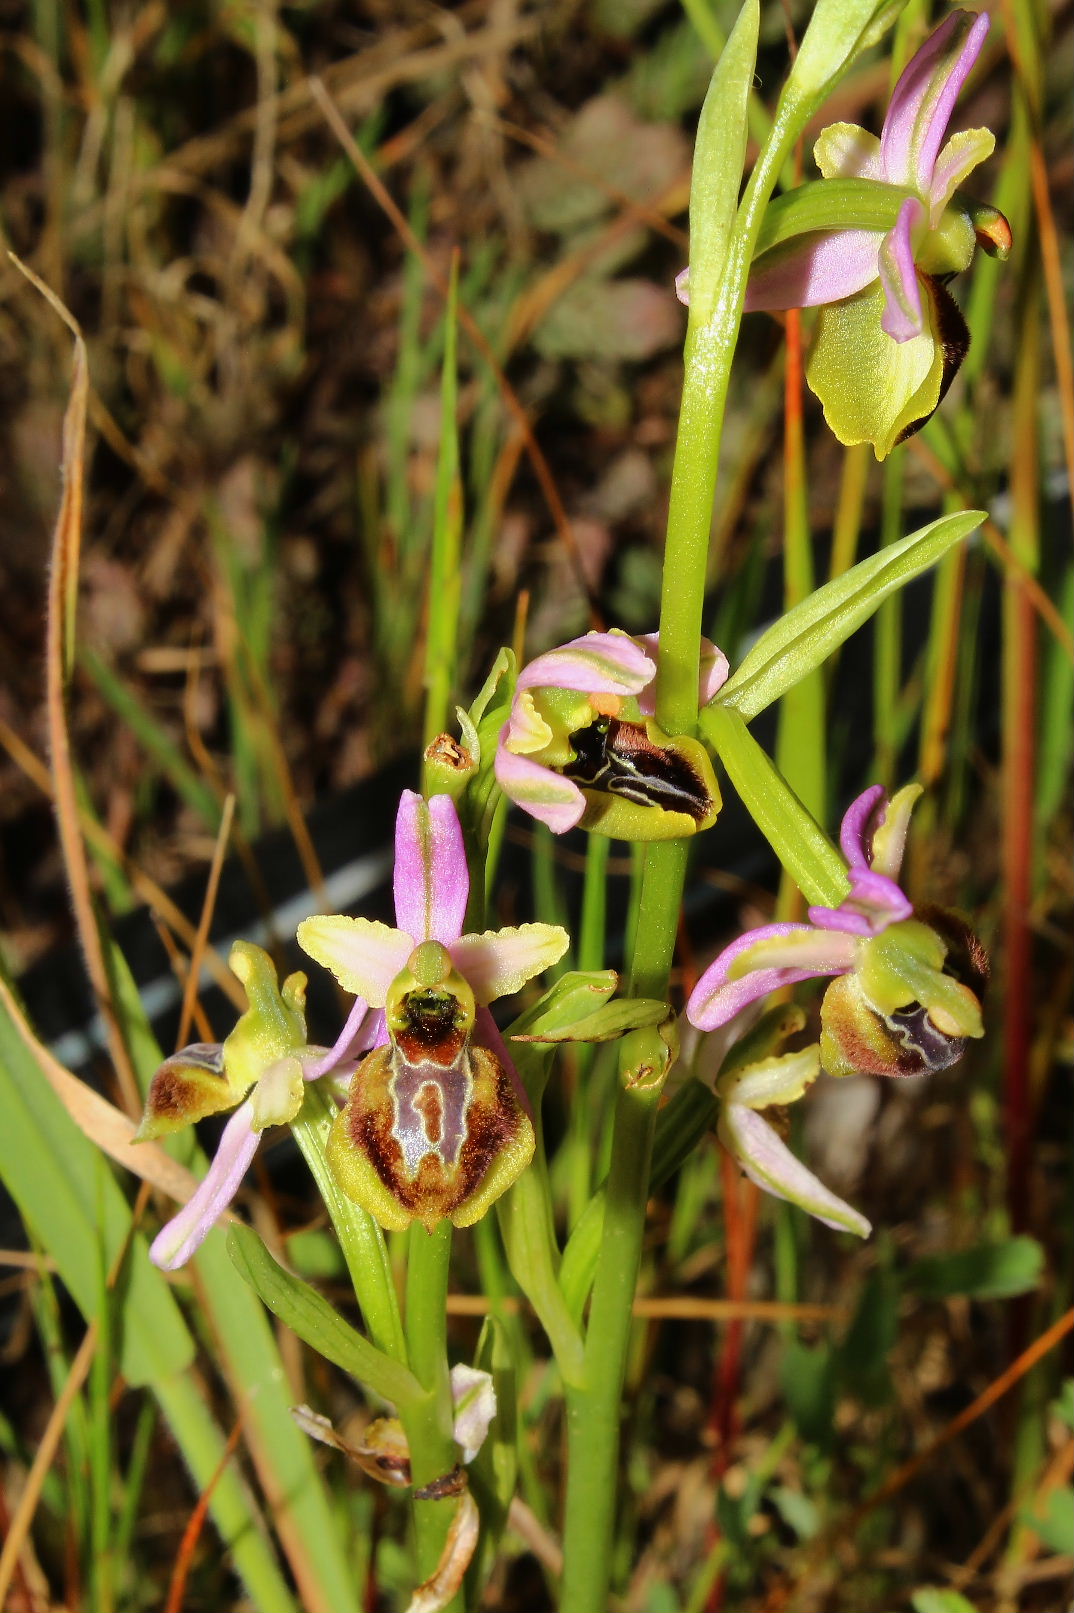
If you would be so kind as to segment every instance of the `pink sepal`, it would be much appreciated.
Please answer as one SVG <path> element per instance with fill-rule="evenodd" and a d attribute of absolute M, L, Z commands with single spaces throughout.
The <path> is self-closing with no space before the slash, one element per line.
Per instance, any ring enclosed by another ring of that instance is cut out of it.
<path fill-rule="evenodd" d="M 849 865 L 869 866 L 872 834 L 877 819 L 882 821 L 884 813 L 876 811 L 885 798 L 884 787 L 878 784 L 869 787 L 852 802 L 843 816 L 840 831 L 840 847 Z"/>
<path fill-rule="evenodd" d="M 699 707 L 703 707 L 712 701 L 729 676 L 729 663 L 725 654 L 714 644 L 703 636 L 700 643 L 699 678 L 698 697 Z M 659 663 L 659 632 L 635 636 L 635 642 L 644 647 L 655 664 Z M 655 672 L 654 679 L 638 696 L 639 709 L 645 715 L 655 715 Z"/>
<path fill-rule="evenodd" d="M 860 1236 L 868 1236 L 872 1228 L 867 1219 L 832 1192 L 788 1149 L 776 1132 L 759 1112 L 729 1103 L 719 1124 L 720 1138 L 750 1178 L 765 1191 L 805 1209 L 810 1215 L 836 1230 L 850 1231 Z"/>
<path fill-rule="evenodd" d="M 824 305 L 842 300 L 862 290 L 877 278 L 882 231 L 853 230 L 816 232 L 800 237 L 792 244 L 764 255 L 751 271 L 745 302 L 745 311 L 777 310 Z"/>
<path fill-rule="evenodd" d="M 576 784 L 530 758 L 514 754 L 506 748 L 510 725 L 506 725 L 501 731 L 494 763 L 495 776 L 505 794 L 558 835 L 578 825 L 585 811 L 585 798 Z"/>
<path fill-rule="evenodd" d="M 626 696 L 638 694 L 655 675 L 655 664 L 633 639 L 626 634 L 591 632 L 537 657 L 525 667 L 518 677 L 516 691 L 538 687 L 559 688 L 582 692 L 618 694 Z"/>
<path fill-rule="evenodd" d="M 320 1058 L 310 1062 L 303 1062 L 303 1072 L 306 1080 L 315 1080 L 332 1071 L 347 1058 L 358 1052 L 363 1052 L 372 1045 L 372 1036 L 377 1017 L 369 1008 L 364 999 L 357 997 L 354 1002 L 345 1023 L 333 1046 Z"/>
<path fill-rule="evenodd" d="M 396 821 L 394 887 L 397 926 L 418 941 L 432 939 L 447 944 L 457 939 L 462 932 L 469 891 L 469 877 L 460 823 L 453 801 L 446 795 L 433 796 L 427 804 L 416 792 L 403 791 Z"/>
<path fill-rule="evenodd" d="M 150 1248 L 150 1258 L 159 1268 L 174 1271 L 189 1260 L 230 1205 L 255 1155 L 259 1138 L 252 1125 L 253 1105 L 248 1099 L 235 1112 L 225 1127 L 207 1174 L 185 1206 L 160 1231 Z"/>
<path fill-rule="evenodd" d="M 881 144 L 885 177 L 891 183 L 908 185 L 926 198 L 930 194 L 936 161 L 959 94 L 981 50 L 990 25 L 988 15 L 956 10 L 935 30 L 909 62 L 893 92 L 882 131 Z"/>
<path fill-rule="evenodd" d="M 866 938 L 880 934 L 892 924 L 912 917 L 912 905 L 899 886 L 894 881 L 868 869 L 851 867 L 851 891 L 837 909 L 812 905 L 808 911 L 811 923 L 821 928 Z"/>
<path fill-rule="evenodd" d="M 845 973 L 854 966 L 854 945 L 804 924 L 777 923 L 750 931 L 725 948 L 700 978 L 686 1005 L 687 1018 L 698 1028 L 711 1031 L 727 1023 L 746 1006 L 774 990 L 813 978 Z M 748 955 L 756 949 L 770 956 L 751 968 Z"/>

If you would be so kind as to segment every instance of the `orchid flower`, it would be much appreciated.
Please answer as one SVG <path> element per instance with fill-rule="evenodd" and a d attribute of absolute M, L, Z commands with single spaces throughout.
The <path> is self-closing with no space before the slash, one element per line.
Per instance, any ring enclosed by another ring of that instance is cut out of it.
<path fill-rule="evenodd" d="M 776 989 L 816 977 L 836 977 L 822 1000 L 820 1063 L 829 1074 L 869 1073 L 910 1077 L 945 1068 L 962 1056 L 966 1039 L 983 1035 L 979 996 L 987 971 L 983 948 L 956 916 L 928 908 L 919 917 L 896 881 L 902 860 L 909 818 L 922 787 L 909 784 L 888 801 L 881 786 L 873 786 L 857 798 L 844 816 L 839 842 L 848 864 L 849 892 L 837 908 L 810 907 L 808 923 L 775 923 L 750 931 L 728 946 L 705 971 L 687 1002 L 687 1016 L 694 1025 L 708 1031 L 728 1023 L 741 1009 Z"/>
<path fill-rule="evenodd" d="M 943 282 L 970 266 L 976 244 L 1003 258 L 1011 248 L 1010 228 L 1002 213 L 969 201 L 957 188 L 994 151 L 995 137 L 985 128 L 961 131 L 942 144 L 957 98 L 980 52 L 989 28 L 988 15 L 953 11 L 912 57 L 895 87 L 879 139 L 856 125 L 838 122 L 822 131 L 813 148 L 823 179 L 865 179 L 906 192 L 891 230 L 859 228 L 813 230 L 766 252 L 752 266 L 746 310 L 822 307 L 806 373 L 810 386 L 822 402 L 829 426 L 843 444 L 869 441 L 880 459 L 925 423 L 943 398 L 969 347 L 968 327 Z M 688 301 L 685 278 L 680 275 L 679 295 Z"/>
<path fill-rule="evenodd" d="M 821 1042 L 797 1053 L 773 1056 L 770 1045 L 806 1023 L 800 1008 L 773 1010 L 732 1049 L 716 1083 L 722 1103 L 718 1136 L 753 1181 L 775 1195 L 794 1202 L 828 1225 L 867 1236 L 870 1224 L 808 1171 L 759 1112 L 771 1106 L 782 1107 L 799 1098 L 822 1070 L 837 1076 L 858 1072 L 897 1076 L 923 1075 L 957 1062 L 968 1038 L 983 1035 L 979 997 L 988 968 L 980 945 L 956 916 L 928 908 L 918 917 L 898 882 L 910 816 L 922 787 L 910 784 L 888 801 L 881 786 L 873 786 L 857 798 L 844 816 L 839 843 L 848 863 L 849 892 L 837 908 L 811 906 L 808 924 L 776 923 L 750 931 L 726 948 L 701 977 L 687 1004 L 687 1017 L 701 1029 L 712 1030 L 728 1023 L 746 1006 L 773 991 L 814 977 L 835 976 L 821 1004 Z"/>
<path fill-rule="evenodd" d="M 223 1131 L 209 1171 L 189 1201 L 158 1235 L 149 1252 L 155 1264 L 174 1270 L 189 1260 L 233 1200 L 256 1152 L 261 1132 L 270 1126 L 290 1123 L 301 1107 L 305 1082 L 334 1069 L 356 1041 L 361 1044 L 362 1014 L 351 1016 L 333 1050 L 307 1045 L 304 1014 L 306 976 L 298 972 L 288 977 L 280 989 L 272 962 L 261 948 L 241 940 L 233 945 L 229 965 L 243 985 L 250 1005 L 223 1044 L 191 1044 L 167 1059 L 153 1077 L 136 1141 L 151 1140 L 228 1109 L 236 1109 Z"/>
<path fill-rule="evenodd" d="M 509 720 L 501 731 L 495 761 L 496 778 L 507 796 L 558 834 L 577 826 L 626 840 L 653 840 L 684 837 L 712 824 L 722 801 L 705 747 L 692 737 L 668 737 L 654 721 L 658 634 L 632 637 L 616 630 L 587 634 L 534 659 L 519 674 Z M 707 640 L 702 640 L 698 703 L 710 702 L 728 676 L 727 658 Z"/>
<path fill-rule="evenodd" d="M 794 1203 L 830 1227 L 869 1236 L 870 1224 L 859 1212 L 841 1200 L 800 1162 L 760 1111 L 770 1108 L 780 1111 L 803 1095 L 820 1073 L 820 1049 L 815 1043 L 797 1052 L 778 1054 L 772 1048 L 806 1023 L 802 1009 L 791 1005 L 770 1011 L 728 1054 L 716 1083 L 716 1095 L 722 1100 L 716 1134 L 749 1178 L 770 1194 Z"/>
<path fill-rule="evenodd" d="M 563 928 L 536 923 L 494 932 L 463 934 L 469 879 L 460 823 L 450 796 L 435 796 L 427 803 L 413 792 L 403 792 L 397 818 L 394 886 L 397 928 L 361 918 L 324 916 L 307 919 L 298 928 L 299 945 L 357 996 L 356 1007 L 384 1010 L 376 1047 L 356 1068 L 347 1101 L 330 1132 L 327 1157 L 342 1190 L 388 1229 L 402 1229 L 418 1218 L 430 1229 L 446 1216 L 459 1226 L 472 1225 L 520 1174 L 532 1156 L 536 1141 L 523 1088 L 486 1005 L 512 992 L 560 959 L 570 940 Z"/>

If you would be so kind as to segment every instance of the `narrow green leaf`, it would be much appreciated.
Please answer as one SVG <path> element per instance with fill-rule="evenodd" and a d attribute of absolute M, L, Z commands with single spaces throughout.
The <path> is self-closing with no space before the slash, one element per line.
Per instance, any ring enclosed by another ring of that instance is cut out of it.
<path fill-rule="evenodd" d="M 774 623 L 759 639 L 717 696 L 716 705 L 733 709 L 749 721 L 818 666 L 875 611 L 882 600 L 933 565 L 941 556 L 979 526 L 986 516 L 982 511 L 967 511 L 945 516 L 863 561 L 820 588 Z"/>
<path fill-rule="evenodd" d="M 927 1258 L 914 1263 L 904 1278 L 904 1288 L 922 1298 L 937 1300 L 958 1295 L 980 1300 L 1012 1297 L 1034 1291 L 1039 1287 L 1044 1267 L 1044 1250 L 1035 1239 L 1027 1235 L 1020 1235 L 992 1244 L 981 1244 L 968 1249 Z"/>
<path fill-rule="evenodd" d="M 759 22 L 758 0 L 746 0 L 713 74 L 698 124 L 690 198 L 690 324 L 708 325 L 716 306 L 737 206 L 746 147 L 748 102 L 755 68 Z"/>
<path fill-rule="evenodd" d="M 811 1347 L 793 1336 L 786 1339 L 780 1366 L 780 1381 L 788 1408 L 803 1438 L 823 1449 L 827 1449 L 832 1437 L 837 1389 L 836 1356 L 834 1350 L 824 1342 Z"/>
<path fill-rule="evenodd" d="M 911 1599 L 914 1613 L 978 1613 L 978 1609 L 958 1592 L 948 1588 L 935 1588 L 927 1587 L 914 1592 Z"/>
<path fill-rule="evenodd" d="M 319 1354 L 339 1366 L 396 1408 L 422 1399 L 425 1392 L 409 1370 L 374 1347 L 351 1327 L 318 1292 L 284 1269 L 273 1259 L 254 1230 L 235 1224 L 228 1231 L 228 1252 L 237 1270 L 260 1297 L 266 1306 Z"/>
<path fill-rule="evenodd" d="M 568 1024 L 524 1034 L 513 1033 L 511 1039 L 515 1041 L 548 1043 L 577 1042 L 595 1043 L 615 1040 L 630 1030 L 657 1025 L 669 1017 L 671 1011 L 667 1003 L 657 999 L 625 998 L 612 1001 L 599 1009 Z"/>
<path fill-rule="evenodd" d="M 849 889 L 845 864 L 830 840 L 778 771 L 770 757 L 753 738 L 738 711 L 712 703 L 700 713 L 700 726 L 719 756 L 736 791 L 786 869 L 809 902 L 837 907 Z"/>
<path fill-rule="evenodd" d="M 582 1380 L 584 1357 L 582 1339 L 564 1301 L 557 1274 L 558 1252 L 542 1167 L 527 1169 L 496 1205 L 503 1245 L 513 1277 L 533 1306 L 550 1341 L 565 1382 L 576 1385 Z"/>
<path fill-rule="evenodd" d="M 1074 1379 L 1068 1378 L 1064 1380 L 1057 1398 L 1051 1403 L 1050 1411 L 1062 1421 L 1074 1433 Z"/>
<path fill-rule="evenodd" d="M 802 1492 L 783 1485 L 777 1485 L 769 1489 L 767 1497 L 775 1507 L 784 1521 L 794 1532 L 800 1540 L 810 1540 L 819 1532 L 821 1520 L 819 1508 L 812 1498 Z"/>
<path fill-rule="evenodd" d="M 1069 779 L 1074 728 L 1074 682 L 1071 678 L 1069 660 L 1054 637 L 1048 637 L 1042 648 L 1039 703 L 1040 723 L 1036 795 L 1038 834 L 1043 834 L 1065 798 Z M 1074 567 L 1068 566 L 1054 596 L 1065 622 L 1074 618 Z"/>
<path fill-rule="evenodd" d="M 56 1262 L 60 1276 L 86 1319 L 100 1315 L 100 1269 L 110 1270 L 130 1235 L 131 1213 L 107 1162 L 74 1123 L 52 1088 L 46 1083 L 6 1011 L 0 1007 L 0 1104 L 5 1118 L 0 1128 L 0 1176 L 34 1235 Z M 133 1384 L 143 1384 L 162 1373 L 180 1370 L 193 1360 L 193 1346 L 167 1282 L 149 1261 L 146 1240 L 137 1234 L 130 1241 L 122 1276 L 123 1303 L 117 1320 L 119 1360 L 125 1377 Z"/>
<path fill-rule="evenodd" d="M 907 0 L 818 0 L 800 44 L 777 110 L 776 122 L 793 112 L 793 123 L 800 128 L 809 114 L 864 49 L 875 43 L 894 22 Z"/>
<path fill-rule="evenodd" d="M 236 1463 L 228 1460 L 227 1444 L 206 1403 L 204 1384 L 190 1373 L 166 1375 L 154 1381 L 151 1387 L 190 1471 L 196 1494 L 211 1490 L 209 1509 L 224 1547 L 247 1588 L 258 1613 L 296 1613 L 296 1604 L 281 1572 L 248 1485 Z M 314 1604 L 307 1596 L 302 1613 L 308 1613 Z M 316 1606 L 327 1608 L 340 1605 L 319 1601 Z"/>
<path fill-rule="evenodd" d="M 130 1210 L 105 1159 L 77 1127 L 50 1086 L 46 1084 L 8 1016 L 0 1010 L 0 1104 L 5 1118 L 0 1130 L 0 1174 L 32 1233 L 56 1262 L 59 1275 L 87 1320 L 95 1314 L 100 1298 L 97 1274 L 102 1260 L 109 1268 L 130 1229 Z M 167 1282 L 149 1261 L 145 1239 L 136 1234 L 130 1241 L 116 1317 L 119 1363 L 128 1382 L 148 1385 L 165 1412 L 198 1493 L 213 1485 L 210 1506 L 222 1543 L 261 1613 L 294 1613 L 294 1605 L 247 1489 L 230 1466 L 217 1476 L 227 1445 L 204 1402 L 203 1390 L 184 1372 L 194 1357 L 193 1343 Z"/>
<path fill-rule="evenodd" d="M 220 823 L 221 805 L 214 791 L 199 775 L 178 746 L 133 689 L 121 679 L 96 651 L 84 647 L 80 653 L 80 661 L 103 697 L 184 801 L 214 832 Z"/>
<path fill-rule="evenodd" d="M 619 978 L 615 970 L 567 971 L 529 1008 L 509 1025 L 504 1034 L 508 1039 L 529 1040 L 556 1040 L 578 1022 L 594 1014 L 608 1003 L 617 988 Z"/>

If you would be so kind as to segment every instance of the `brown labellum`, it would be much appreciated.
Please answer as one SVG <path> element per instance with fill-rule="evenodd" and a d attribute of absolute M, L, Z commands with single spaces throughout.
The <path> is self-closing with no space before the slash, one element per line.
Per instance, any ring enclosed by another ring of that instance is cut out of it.
<path fill-rule="evenodd" d="M 413 992 L 407 1003 L 406 1025 L 389 1044 L 366 1056 L 355 1073 L 346 1104 L 333 1126 L 327 1157 L 344 1191 L 388 1228 L 403 1228 L 416 1218 L 430 1228 L 448 1216 L 458 1225 L 471 1225 L 527 1164 L 534 1147 L 533 1130 L 510 1075 L 488 1049 L 472 1043 L 466 1031 L 455 1024 L 455 1006 L 452 998 Z"/>
<path fill-rule="evenodd" d="M 137 1140 L 146 1141 L 168 1134 L 208 1116 L 232 1108 L 237 1100 L 224 1072 L 222 1044 L 197 1044 L 187 1046 L 165 1060 L 154 1075 L 148 1092 L 142 1121 L 137 1134 Z"/>
<path fill-rule="evenodd" d="M 853 973 L 834 980 L 826 990 L 821 1009 L 821 1060 L 824 1070 L 835 1076 L 862 1073 L 893 1077 L 915 1077 L 937 1072 L 957 1063 L 965 1051 L 966 1038 L 941 1032 L 922 1005 L 916 1002 L 887 1016 L 880 1013 L 866 1000 Z"/>
<path fill-rule="evenodd" d="M 562 774 L 584 788 L 617 796 L 641 806 L 682 813 L 699 822 L 711 813 L 713 802 L 708 787 L 679 748 L 657 745 L 649 736 L 646 725 L 604 717 L 569 736 L 576 759 L 561 769 Z"/>

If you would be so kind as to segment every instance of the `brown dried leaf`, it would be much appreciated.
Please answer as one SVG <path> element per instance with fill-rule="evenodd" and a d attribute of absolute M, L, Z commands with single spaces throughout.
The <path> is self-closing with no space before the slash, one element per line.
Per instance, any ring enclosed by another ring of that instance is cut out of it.
<path fill-rule="evenodd" d="M 447 1606 L 458 1590 L 477 1544 L 479 1529 L 479 1516 L 477 1506 L 467 1490 L 460 1498 L 458 1507 L 447 1534 L 441 1559 L 434 1574 L 417 1588 L 407 1608 L 407 1613 L 438 1613 Z"/>
<path fill-rule="evenodd" d="M 80 1130 L 115 1161 L 180 1203 L 186 1203 L 198 1185 L 197 1180 L 186 1168 L 170 1157 L 155 1143 L 133 1143 L 136 1127 L 130 1119 L 60 1064 L 38 1040 L 7 985 L 0 979 L 0 1007 L 7 1012 L 15 1028 L 43 1074 Z"/>

